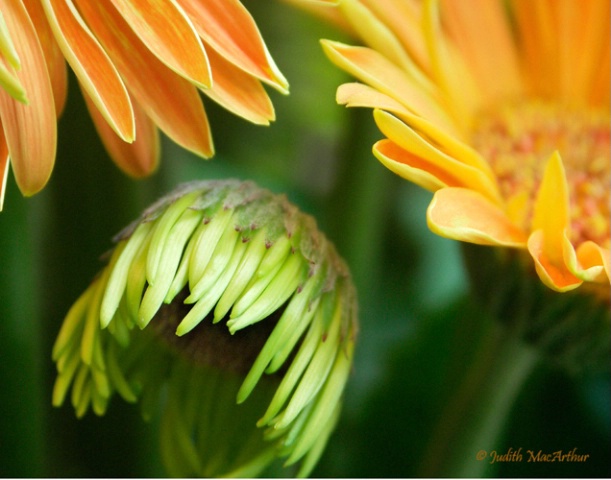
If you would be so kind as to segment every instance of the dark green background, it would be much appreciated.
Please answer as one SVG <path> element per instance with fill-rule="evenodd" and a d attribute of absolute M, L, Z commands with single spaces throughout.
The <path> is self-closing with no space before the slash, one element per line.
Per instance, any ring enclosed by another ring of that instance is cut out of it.
<path fill-rule="evenodd" d="M 350 111 L 334 104 L 335 87 L 347 78 L 326 60 L 317 42 L 320 37 L 342 39 L 339 33 L 279 3 L 244 1 L 256 18 L 270 50 L 291 85 L 290 97 L 271 92 L 278 119 L 270 128 L 252 126 L 206 101 L 217 152 L 213 161 L 198 160 L 167 141 L 160 170 L 148 180 L 134 181 L 121 174 L 103 151 L 72 76 L 68 105 L 59 123 L 59 147 L 56 167 L 46 190 L 30 199 L 22 198 L 11 176 L 4 211 L 0 216 L 0 475 L 22 477 L 104 477 L 165 476 L 158 459 L 155 425 L 142 422 L 135 407 L 114 398 L 106 417 L 77 420 L 70 406 L 54 409 L 50 402 L 55 371 L 49 353 L 65 313 L 102 264 L 98 258 L 111 246 L 110 238 L 152 201 L 184 180 L 229 177 L 250 178 L 275 191 L 284 192 L 305 211 L 312 213 L 351 265 L 360 296 L 361 331 L 342 419 L 314 475 L 326 477 L 416 477 L 428 440 L 444 406 L 448 404 L 480 338 L 468 326 L 485 314 L 471 300 L 458 245 L 429 233 L 424 214 L 431 195 L 393 175 L 374 159 L 370 146 L 380 137 L 369 111 Z M 529 378 L 511 413 L 505 434 L 493 445 L 481 445 L 481 449 L 505 453 L 508 448 L 549 452 L 574 449 L 591 456 L 585 463 L 559 464 L 507 463 L 485 473 L 491 476 L 530 477 L 611 477 L 609 462 L 611 422 L 609 372 L 586 373 L 575 378 L 544 364 Z"/>

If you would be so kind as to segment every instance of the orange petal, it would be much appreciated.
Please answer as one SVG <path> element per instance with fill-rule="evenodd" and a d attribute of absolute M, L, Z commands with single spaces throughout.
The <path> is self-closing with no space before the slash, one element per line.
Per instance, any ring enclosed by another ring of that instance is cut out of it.
<path fill-rule="evenodd" d="M 54 36 L 51 28 L 48 22 L 43 8 L 39 0 L 22 0 L 36 29 L 45 58 L 54 95 L 56 113 L 59 118 L 64 108 L 67 97 L 67 66 L 62 52 Z"/>
<path fill-rule="evenodd" d="M 0 211 L 2 211 L 3 207 L 7 181 L 10 161 L 8 153 L 8 149 L 1 124 L 0 125 Z"/>
<path fill-rule="evenodd" d="M 190 18 L 202 39 L 230 62 L 264 82 L 284 93 L 288 93 L 288 83 L 274 62 L 270 55 L 253 18 L 239 0 L 177 0 Z"/>
<path fill-rule="evenodd" d="M 459 181 L 446 171 L 432 165 L 398 146 L 390 140 L 385 139 L 377 142 L 373 148 L 373 153 L 380 162 L 390 170 L 401 177 L 406 179 L 428 190 L 433 191 L 449 186 L 456 186 L 460 185 Z"/>
<path fill-rule="evenodd" d="M 7 94 L 4 90 L 0 88 L 0 116 L 8 149 L 17 183 L 22 193 L 27 196 L 35 194 L 43 188 L 51 175 L 56 155 L 57 133 L 56 117 L 52 92 L 44 58 L 34 27 L 22 3 L 18 2 L 0 0 L 0 6 L 16 50 L 20 58 L 21 68 L 17 71 L 5 61 L 5 65 L 20 81 L 28 95 L 29 105 L 21 104 Z"/>
<path fill-rule="evenodd" d="M 374 117 L 379 128 L 387 137 L 399 146 L 442 170 L 446 171 L 459 180 L 462 186 L 468 187 L 478 191 L 494 201 L 500 202 L 500 196 L 495 182 L 486 172 L 465 163 L 459 158 L 453 158 L 440 150 L 399 119 L 392 115 L 380 110 L 374 110 Z"/>
<path fill-rule="evenodd" d="M 87 0 L 77 2 L 82 14 L 121 72 L 131 93 L 147 115 L 173 140 L 183 147 L 201 156 L 207 158 L 213 155 L 213 148 L 210 130 L 203 104 L 196 87 L 183 78 L 177 75 L 151 53 L 129 27 L 116 9 L 104 2 L 91 2 Z"/>
<path fill-rule="evenodd" d="M 260 81 L 245 72 L 226 60 L 214 50 L 210 49 L 209 58 L 214 74 L 214 83 L 212 88 L 202 91 L 210 98 L 232 112 L 256 124 L 267 125 L 275 119 L 275 115 L 273 105 Z"/>
<path fill-rule="evenodd" d="M 84 95 L 88 109 L 98 133 L 106 149 L 117 166 L 123 171 L 132 177 L 139 178 L 147 176 L 156 170 L 159 162 L 160 152 L 160 141 L 157 128 L 141 109 L 137 102 L 131 102 L 134 110 L 137 132 L 137 139 L 131 143 L 123 142 L 109 126 L 92 102 L 88 95 Z"/>
<path fill-rule="evenodd" d="M 478 89 L 471 72 L 455 46 L 447 41 L 443 33 L 439 16 L 439 0 L 434 0 L 423 2 L 422 26 L 431 66 L 431 76 L 439 87 L 445 98 L 447 107 L 453 116 L 463 126 L 470 126 L 473 120 L 473 116 L 482 106 L 482 91 Z"/>
<path fill-rule="evenodd" d="M 365 83 L 393 98 L 414 113 L 431 121 L 450 133 L 457 133 L 458 129 L 450 119 L 438 99 L 427 93 L 426 87 L 407 75 L 407 73 L 376 51 L 365 47 L 353 47 L 337 42 L 322 39 L 321 43 L 326 54 L 333 63 Z"/>
<path fill-rule="evenodd" d="M 464 1 L 446 0 L 441 3 L 442 22 L 474 76 L 479 87 L 491 101 L 508 98 L 512 98 L 521 93 L 522 83 L 519 72 L 519 66 L 516 48 L 509 26 L 509 19 L 502 2 L 486 0 L 474 0 Z"/>
<path fill-rule="evenodd" d="M 575 277 L 563 263 L 559 264 L 551 259 L 547 252 L 545 232 L 541 229 L 535 231 L 530 235 L 527 245 L 529 251 L 535 262 L 536 270 L 542 282 L 551 289 L 562 292 L 568 291 L 577 288 L 583 283 L 579 278 Z"/>
<path fill-rule="evenodd" d="M 205 88 L 210 87 L 212 83 L 212 78 L 205 49 L 192 24 L 182 9 L 176 6 L 175 2 L 171 0 L 111 0 L 114 5 L 141 40 L 160 60 L 177 73 L 193 82 L 200 87 Z"/>
<path fill-rule="evenodd" d="M 127 91 L 119 75 L 111 61 L 80 16 L 71 0 L 41 0 L 51 27 L 61 49 L 66 59 L 71 66 L 82 85 L 113 130 L 125 141 L 133 141 L 135 134 L 134 118 Z"/>
<path fill-rule="evenodd" d="M 500 208 L 478 192 L 462 188 L 444 188 L 436 192 L 427 210 L 427 220 L 429 228 L 435 233 L 441 236 L 457 240 L 483 245 L 497 245 L 509 247 L 525 247 L 526 235 L 514 225 Z"/>

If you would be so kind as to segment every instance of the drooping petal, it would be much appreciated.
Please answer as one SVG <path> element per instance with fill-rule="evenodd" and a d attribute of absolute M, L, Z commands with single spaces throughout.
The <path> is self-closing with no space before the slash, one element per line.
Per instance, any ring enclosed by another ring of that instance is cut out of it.
<path fill-rule="evenodd" d="M 322 40 L 321 43 L 325 52 L 330 60 L 338 66 L 367 84 L 390 96 L 413 112 L 435 123 L 449 132 L 454 133 L 458 132 L 457 128 L 446 114 L 438 99 L 426 94 L 416 80 L 409 77 L 405 72 L 379 53 L 366 47 L 355 47 L 328 40 Z"/>
<path fill-rule="evenodd" d="M 373 148 L 373 153 L 380 162 L 390 170 L 401 177 L 406 179 L 428 190 L 433 191 L 450 186 L 459 186 L 460 182 L 448 172 L 437 167 L 425 161 L 411 153 L 403 149 L 388 139 L 377 141 Z"/>
<path fill-rule="evenodd" d="M 21 2 L 1 0 L 0 4 L 6 23 L 21 63 L 20 70 L 12 72 L 20 81 L 28 95 L 29 104 L 25 105 L 16 101 L 4 90 L 0 88 L 0 117 L 16 181 L 22 193 L 27 196 L 35 194 L 45 186 L 51 174 L 55 160 L 57 139 L 56 118 L 52 91 L 42 51 L 33 25 Z M 5 60 L 0 59 L 8 70 L 13 68 Z"/>
<path fill-rule="evenodd" d="M 566 248 L 565 244 L 570 223 L 569 212 L 568 186 L 564 169 L 560 155 L 556 151 L 548 160 L 535 203 L 532 224 L 532 233 L 528 241 L 528 248 L 535 261 L 537 271 L 543 282 L 551 288 L 561 291 L 565 291 L 578 287 L 581 281 L 571 273 L 566 264 L 565 257 Z"/>
<path fill-rule="evenodd" d="M 80 16 L 71 0 L 41 0 L 51 27 L 65 58 L 71 66 L 82 85 L 109 124 L 123 140 L 130 142 L 135 138 L 135 130 L 133 113 L 127 91 L 117 71 L 109 58 Z"/>
<path fill-rule="evenodd" d="M 35 27 L 45 58 L 54 96 L 56 113 L 59 118 L 66 104 L 68 84 L 67 65 L 62 52 L 54 36 L 45 14 L 43 7 L 39 0 L 22 0 Z"/>
<path fill-rule="evenodd" d="M 212 156 L 213 152 L 211 132 L 203 104 L 196 87 L 183 78 L 178 76 L 153 55 L 132 31 L 115 8 L 103 2 L 77 1 L 80 11 L 114 62 L 122 73 L 131 93 L 147 115 L 174 141 L 185 148 L 205 158 Z"/>
<path fill-rule="evenodd" d="M 535 262 L 535 268 L 542 282 L 551 289 L 562 292 L 568 291 L 576 288 L 583 284 L 581 280 L 573 275 L 564 264 L 560 264 L 551 261 L 550 256 L 548 255 L 545 236 L 545 233 L 541 228 L 531 233 L 527 243 L 528 249 Z"/>
<path fill-rule="evenodd" d="M 609 272 L 611 252 L 591 241 L 587 241 L 583 243 L 575 250 L 569 240 L 565 238 L 565 260 L 570 271 L 574 275 L 584 281 L 593 282 L 610 282 Z"/>
<path fill-rule="evenodd" d="M 132 143 L 125 142 L 117 136 L 95 107 L 88 95 L 84 95 L 88 109 L 98 133 L 106 149 L 117 166 L 131 177 L 139 178 L 147 176 L 156 170 L 159 162 L 160 152 L 160 141 L 157 127 L 152 121 L 142 110 L 137 102 L 132 102 L 136 123 L 137 137 Z"/>
<path fill-rule="evenodd" d="M 0 58 L 2 58 L 14 69 L 20 69 L 20 64 L 19 57 L 12 42 L 9 31 L 3 16 L 2 11 L 0 11 Z M 15 99 L 23 103 L 27 103 L 27 96 L 25 90 L 16 76 L 12 74 L 10 70 L 6 67 L 3 62 L 0 62 L 0 87 L 7 91 Z"/>
<path fill-rule="evenodd" d="M 255 77 L 284 93 L 288 93 L 288 83 L 278 68 L 270 55 L 253 18 L 239 0 L 208 0 L 204 2 L 196 0 L 177 0 L 190 18 L 202 39 L 229 61 Z"/>
<path fill-rule="evenodd" d="M 339 86 L 335 97 L 338 104 L 344 104 L 349 107 L 365 107 L 383 110 L 391 113 L 398 117 L 415 130 L 422 134 L 423 138 L 427 139 L 449 155 L 455 158 L 459 158 L 464 163 L 472 166 L 483 172 L 492 179 L 495 177 L 488 164 L 481 155 L 468 145 L 459 139 L 447 133 L 433 123 L 412 113 L 406 108 L 391 97 L 366 85 L 358 83 L 348 83 Z"/>
<path fill-rule="evenodd" d="M 238 68 L 212 49 L 209 50 L 209 58 L 214 74 L 214 83 L 212 88 L 202 91 L 210 98 L 235 114 L 253 123 L 261 125 L 267 125 L 276 118 L 273 105 L 266 92 L 259 80 Z"/>
<path fill-rule="evenodd" d="M 504 4 L 498 1 L 480 0 L 461 1 L 447 0 L 442 0 L 441 10 L 442 14 L 442 21 L 448 32 L 454 45 L 456 45 L 474 76 L 479 88 L 485 92 L 485 96 L 491 101 L 515 97 L 522 92 L 522 81 L 520 76 L 517 50 L 511 35 Z"/>
<path fill-rule="evenodd" d="M 114 5 L 144 44 L 164 63 L 175 72 L 193 82 L 201 88 L 209 88 L 212 84 L 212 76 L 205 49 L 191 22 L 180 7 L 173 0 L 111 0 Z"/>
<path fill-rule="evenodd" d="M 8 149 L 4 135 L 4 132 L 0 121 L 0 212 L 2 211 L 6 189 L 10 160 L 9 158 Z"/>
<path fill-rule="evenodd" d="M 453 158 L 441 151 L 435 146 L 428 142 L 407 125 L 392 115 L 380 110 L 375 110 L 374 115 L 377 125 L 386 136 L 400 147 L 410 152 L 442 170 L 449 172 L 460 181 L 462 186 L 473 188 L 494 201 L 500 202 L 500 197 L 496 185 L 489 175 L 479 169 Z"/>
<path fill-rule="evenodd" d="M 526 241 L 526 236 L 523 231 L 513 224 L 507 216 L 500 208 L 478 192 L 463 188 L 444 188 L 436 192 L 427 210 L 427 222 L 430 230 L 441 236 L 457 240 L 483 245 L 497 245 L 509 247 L 523 247 Z"/>

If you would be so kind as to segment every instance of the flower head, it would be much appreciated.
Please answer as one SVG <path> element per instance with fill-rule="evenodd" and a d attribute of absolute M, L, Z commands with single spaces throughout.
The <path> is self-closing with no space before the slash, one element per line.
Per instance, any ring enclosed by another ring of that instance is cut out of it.
<path fill-rule="evenodd" d="M 373 145 L 374 155 L 393 172 L 435 193 L 427 212 L 429 228 L 442 236 L 477 244 L 512 247 L 529 252 L 542 283 L 555 290 L 566 291 L 585 285 L 602 284 L 608 297 L 610 246 L 609 211 L 610 164 L 609 97 L 609 2 L 605 0 L 552 2 L 483 0 L 459 1 L 341 0 L 336 10 L 368 46 L 354 46 L 323 40 L 324 51 L 333 62 L 363 82 L 342 85 L 336 94 L 339 104 L 374 108 L 375 121 L 386 138 Z"/>
<path fill-rule="evenodd" d="M 70 65 L 77 78 L 96 128 L 114 161 L 129 175 L 139 177 L 151 173 L 159 162 L 159 129 L 181 146 L 205 158 L 212 156 L 214 151 L 208 121 L 199 91 L 234 113 L 256 124 L 267 124 L 274 119 L 274 109 L 262 84 L 268 84 L 286 94 L 288 85 L 271 58 L 254 21 L 239 0 L 106 0 L 93 2 L 82 0 L 1 0 L 0 8 L 0 186 L 6 182 L 9 156 L 19 189 L 26 195 L 32 195 L 44 187 L 52 171 L 56 153 L 57 121 L 65 103 L 67 86 L 66 63 Z M 0 190 L 0 209 L 4 191 Z"/>
<path fill-rule="evenodd" d="M 306 475 L 314 467 L 338 418 L 343 390 L 349 374 L 357 327 L 356 294 L 347 269 L 331 243 L 318 231 L 314 220 L 278 196 L 249 182 L 229 181 L 191 182 L 159 201 L 117 237 L 117 244 L 106 266 L 69 311 L 52 352 L 58 371 L 53 397 L 53 405 L 61 405 L 69 391 L 78 416 L 82 416 L 90 407 L 101 416 L 114 392 L 131 402 L 140 401 L 147 417 L 161 399 L 160 391 L 167 389 L 161 425 L 162 454 L 169 473 L 181 476 L 255 476 L 277 457 L 288 457 L 287 465 L 301 461 L 299 475 Z"/>

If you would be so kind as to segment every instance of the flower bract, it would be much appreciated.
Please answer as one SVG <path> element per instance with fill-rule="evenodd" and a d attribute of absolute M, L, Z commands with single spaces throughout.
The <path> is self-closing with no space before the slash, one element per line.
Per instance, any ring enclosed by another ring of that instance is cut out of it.
<path fill-rule="evenodd" d="M 52 352 L 58 371 L 52 402 L 58 407 L 68 396 L 79 418 L 90 408 L 102 416 L 115 392 L 129 402 L 140 402 L 145 417 L 151 417 L 160 407 L 162 457 L 171 476 L 251 476 L 260 474 L 275 458 L 284 458 L 286 465 L 299 464 L 298 475 L 306 475 L 313 469 L 338 419 L 344 388 L 350 372 L 357 327 L 356 294 L 347 267 L 311 217 L 302 213 L 285 199 L 249 182 L 227 180 L 187 183 L 159 201 L 121 233 L 105 267 L 68 312 Z"/>

